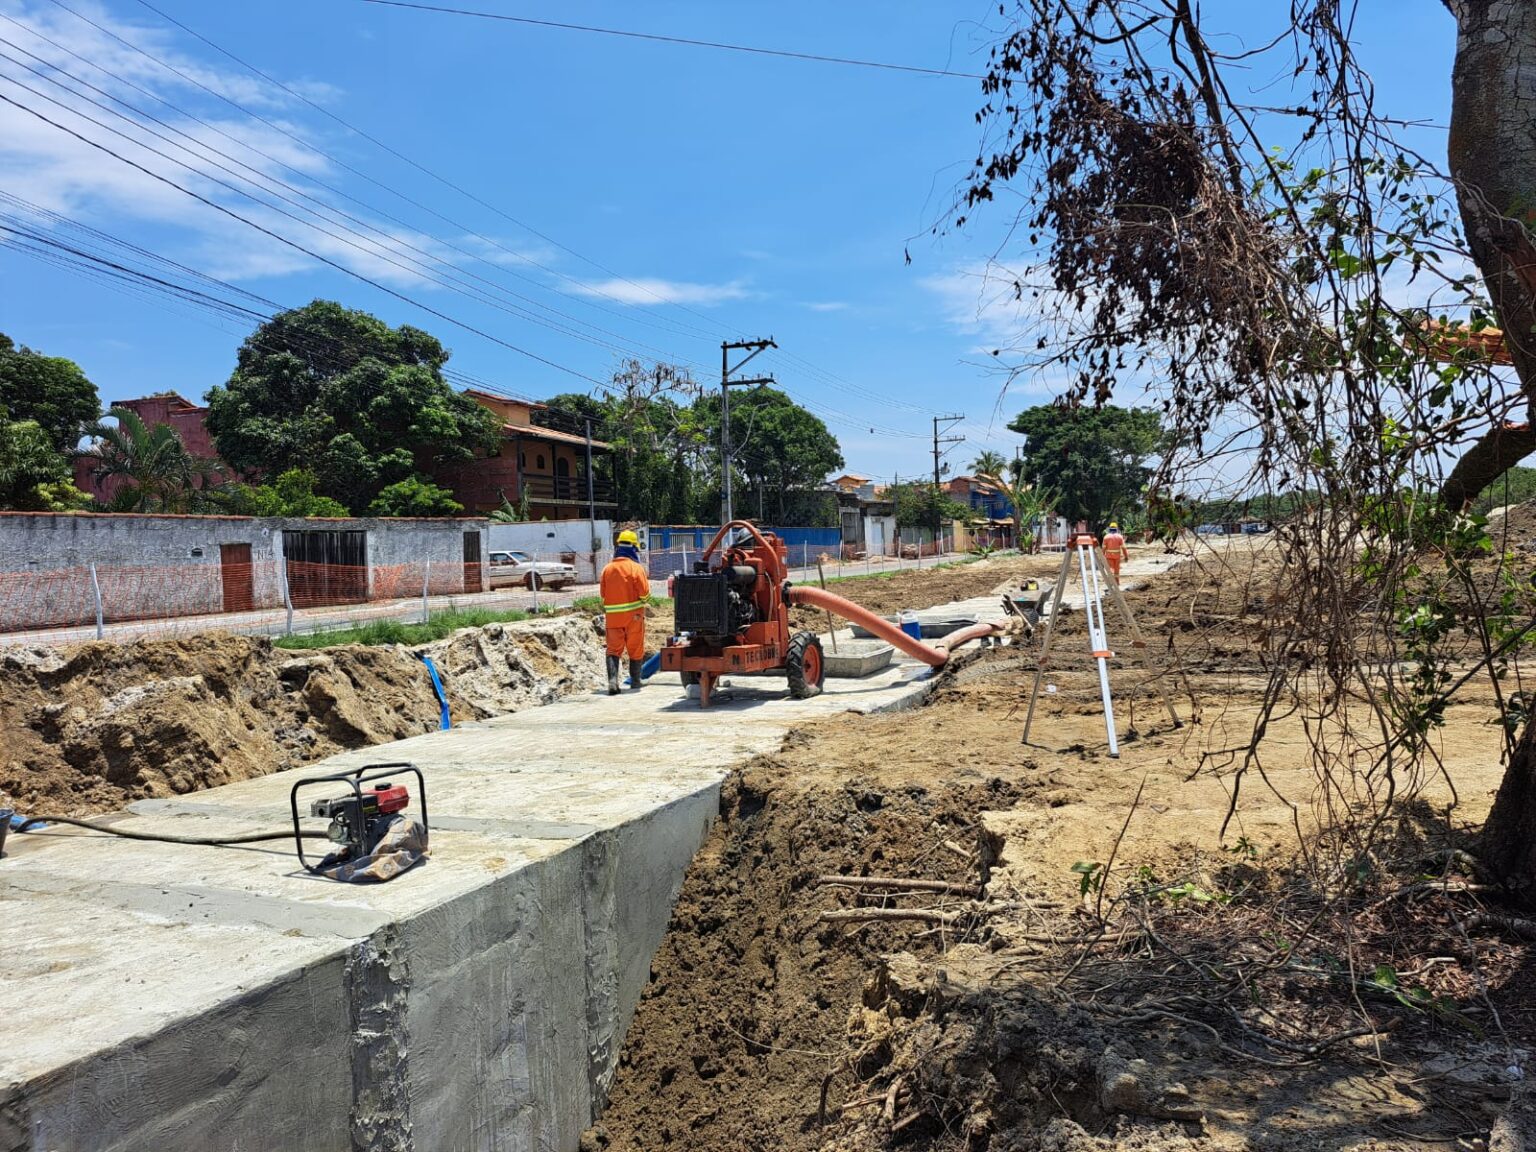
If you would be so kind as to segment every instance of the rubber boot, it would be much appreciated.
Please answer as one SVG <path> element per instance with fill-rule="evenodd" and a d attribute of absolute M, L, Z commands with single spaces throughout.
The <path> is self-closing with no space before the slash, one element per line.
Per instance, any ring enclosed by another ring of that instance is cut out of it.
<path fill-rule="evenodd" d="M 608 682 L 608 695 L 617 695 L 620 691 L 619 679 L 620 657 L 609 655 L 606 659 Z"/>
<path fill-rule="evenodd" d="M 643 679 L 642 675 L 643 665 L 643 660 L 629 660 L 629 667 L 630 677 L 633 691 L 638 691 L 643 685 Z"/>

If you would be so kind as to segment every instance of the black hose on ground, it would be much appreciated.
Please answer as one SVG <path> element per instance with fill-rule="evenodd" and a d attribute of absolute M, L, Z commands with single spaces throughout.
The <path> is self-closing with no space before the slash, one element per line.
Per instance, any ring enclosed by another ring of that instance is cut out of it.
<path fill-rule="evenodd" d="M 70 817 L 44 815 L 27 818 L 13 830 L 24 834 L 32 825 L 55 824 L 69 825 L 128 839 L 200 846 L 225 846 L 293 839 L 296 833 L 291 829 L 278 832 L 266 832 L 227 837 L 187 837 L 164 834 L 132 831 Z M 328 833 L 321 831 L 301 831 L 297 835 L 311 839 L 328 839 Z"/>

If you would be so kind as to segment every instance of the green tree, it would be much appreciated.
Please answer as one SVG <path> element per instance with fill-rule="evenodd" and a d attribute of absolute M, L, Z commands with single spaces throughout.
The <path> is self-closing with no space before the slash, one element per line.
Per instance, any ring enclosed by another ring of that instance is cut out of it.
<path fill-rule="evenodd" d="M 807 519 L 827 522 L 829 514 L 835 516 L 835 504 L 821 491 L 827 475 L 845 466 L 840 446 L 823 421 L 781 391 L 764 386 L 731 397 L 731 431 L 737 513 L 776 519 L 781 524 Z M 722 410 L 718 394 L 702 396 L 695 405 L 703 438 L 716 454 L 721 438 Z"/>
<path fill-rule="evenodd" d="M 593 422 L 593 437 L 613 445 L 613 452 L 596 457 L 596 476 L 613 484 L 621 518 L 661 523 L 711 522 L 718 517 L 722 483 L 719 467 L 721 408 L 718 393 L 705 393 L 685 369 L 662 363 L 647 364 L 632 360 L 619 366 L 604 397 L 563 393 L 545 401 L 554 410 Z M 823 422 L 778 390 L 763 388 L 732 397 L 733 484 L 740 513 L 777 518 L 781 522 L 837 523 L 835 502 L 820 490 L 826 474 L 844 466 L 840 448 Z"/>
<path fill-rule="evenodd" d="M 1008 427 L 1026 436 L 1024 480 L 1057 494 L 1057 511 L 1071 521 L 1084 520 L 1094 524 L 1127 513 L 1142 503 L 1141 492 L 1152 472 L 1146 463 L 1161 447 L 1162 431 L 1156 411 L 1112 406 L 1072 406 L 1051 404 L 1025 409 Z"/>
<path fill-rule="evenodd" d="M 0 406 L 7 409 L 15 421 L 32 421 L 41 427 L 56 452 L 71 454 L 101 414 L 98 391 L 75 362 L 62 358 L 45 356 L 24 346 L 18 348 L 8 336 L 0 332 Z"/>
<path fill-rule="evenodd" d="M 216 505 L 211 492 L 221 478 L 217 461 L 198 457 L 189 452 L 174 429 L 162 423 L 150 427 L 132 410 L 112 408 L 107 415 L 117 424 L 98 423 L 89 430 L 98 440 L 86 455 L 92 460 L 91 474 L 102 481 L 121 476 L 126 482 L 108 503 L 109 511 L 187 513 Z"/>
<path fill-rule="evenodd" d="M 931 482 L 893 483 L 886 496 L 894 504 L 894 514 L 899 529 L 932 529 L 934 524 L 956 519 L 969 520 L 974 515 L 970 508 L 954 500 L 942 488 L 935 488 Z"/>
<path fill-rule="evenodd" d="M 454 500 L 450 491 L 420 477 L 412 476 L 387 486 L 370 502 L 366 515 L 386 517 L 440 517 L 457 515 L 463 511 L 463 505 Z"/>
<path fill-rule="evenodd" d="M 307 470 L 293 469 L 281 474 L 269 485 L 229 484 L 219 491 L 228 511 L 241 515 L 303 517 L 342 517 L 348 515 L 348 509 L 336 500 L 315 493 L 315 476 Z"/>
<path fill-rule="evenodd" d="M 1032 554 L 1037 551 L 1039 537 L 1037 529 L 1046 516 L 1054 514 L 1058 500 L 1054 491 L 1023 481 L 1020 476 L 1021 469 L 1010 476 L 1005 476 L 1001 470 L 995 473 L 979 473 L 979 478 L 997 487 L 1006 496 L 1014 511 L 1017 544 L 1021 550 Z"/>
<path fill-rule="evenodd" d="M 55 449 L 48 434 L 35 420 L 12 420 L 4 407 L 0 405 L 0 508 L 21 511 L 60 511 L 84 506 L 90 499 L 73 487 L 68 459 Z"/>
<path fill-rule="evenodd" d="M 426 477 L 436 465 L 465 460 L 496 445 L 500 430 L 495 415 L 450 387 L 441 374 L 449 354 L 432 335 L 408 325 L 392 329 L 371 315 L 318 299 L 302 308 L 281 313 L 257 329 L 240 347 L 235 370 L 226 384 L 210 391 L 208 425 L 222 458 L 241 470 L 281 473 L 295 468 L 313 471 L 318 493 L 334 498 L 355 514 L 365 513 L 390 489 L 382 507 L 445 507 L 456 502 Z"/>
<path fill-rule="evenodd" d="M 613 451 L 595 456 L 595 476 L 612 484 L 620 518 L 659 523 L 689 523 L 697 516 L 701 487 L 703 437 L 692 402 L 700 390 L 686 369 L 660 362 L 649 364 L 629 359 L 614 372 L 611 386 L 601 398 L 580 394 L 560 394 L 547 401 L 551 408 L 583 418 L 592 417 L 594 438 L 611 444 Z"/>
<path fill-rule="evenodd" d="M 1536 497 L 1536 468 L 1517 466 L 1511 468 L 1488 486 L 1474 503 L 1471 509 L 1476 513 L 1484 514 L 1500 506 L 1523 503 Z"/>

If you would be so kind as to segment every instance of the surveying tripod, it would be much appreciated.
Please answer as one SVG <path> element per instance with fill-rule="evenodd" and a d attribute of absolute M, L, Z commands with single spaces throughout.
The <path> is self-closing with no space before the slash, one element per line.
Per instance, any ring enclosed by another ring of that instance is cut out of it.
<path fill-rule="evenodd" d="M 1027 744 L 1037 701 L 1075 553 L 1084 593 L 1084 609 L 1089 633 L 1090 653 L 1097 666 L 1110 756 L 1117 759 L 1119 755 L 1107 661 L 1116 654 L 1109 650 L 1102 595 L 1106 588 L 1125 619 L 1134 653 L 1144 668 L 1152 669 L 1145 656 L 1147 645 L 1118 584 L 1118 580 L 1105 561 L 1098 539 L 1090 534 L 1082 533 L 1073 537 L 1064 553 L 1062 568 L 1052 598 L 1045 635 L 1039 656 L 1022 741 Z M 1159 683 L 1160 693 L 1174 727 L 1182 727 L 1165 685 Z"/>

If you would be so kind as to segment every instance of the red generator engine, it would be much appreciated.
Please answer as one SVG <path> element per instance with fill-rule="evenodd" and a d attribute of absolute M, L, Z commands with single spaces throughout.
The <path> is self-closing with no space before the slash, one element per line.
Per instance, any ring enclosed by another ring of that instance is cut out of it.
<path fill-rule="evenodd" d="M 677 575 L 672 582 L 676 635 L 661 652 L 661 669 L 680 672 L 685 686 L 698 685 L 701 706 L 705 708 L 720 676 L 784 670 L 792 697 L 805 699 L 821 692 L 825 667 L 820 641 L 813 632 L 790 632 L 789 606 L 784 598 L 788 574 L 787 547 L 776 535 L 762 532 L 750 522 L 735 520 L 720 529 L 688 574 Z"/>

